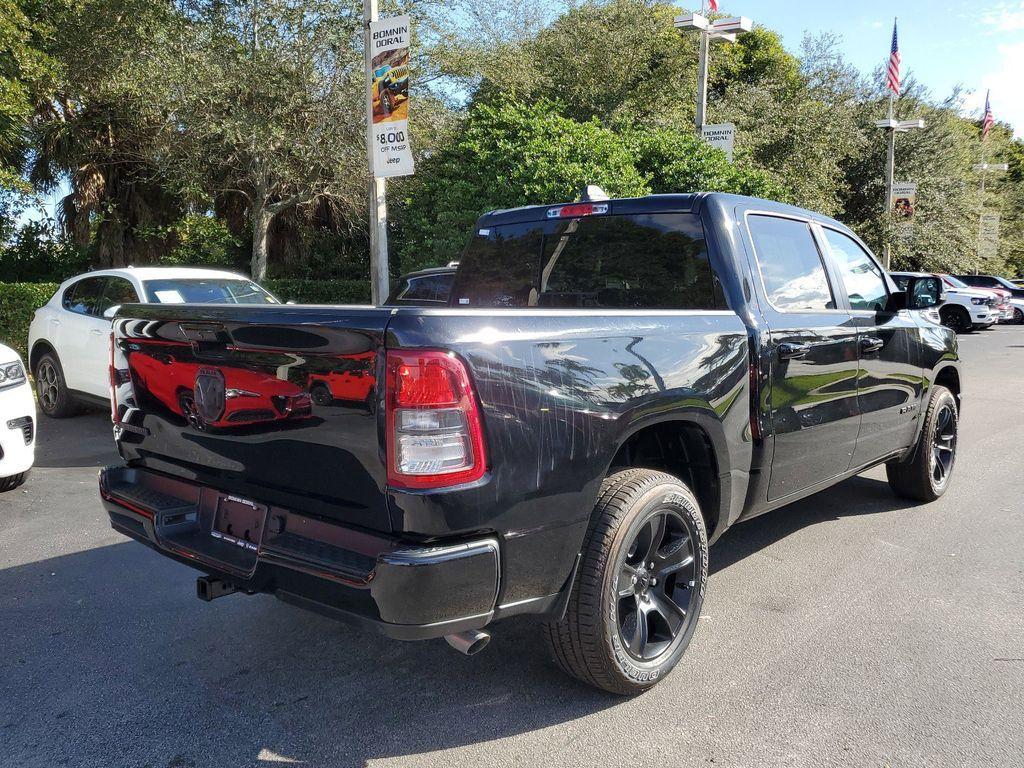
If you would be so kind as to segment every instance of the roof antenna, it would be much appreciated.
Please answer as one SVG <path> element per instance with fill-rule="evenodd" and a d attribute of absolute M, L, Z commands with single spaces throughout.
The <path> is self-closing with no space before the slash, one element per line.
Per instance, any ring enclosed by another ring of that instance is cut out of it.
<path fill-rule="evenodd" d="M 581 191 L 578 200 L 584 202 L 606 201 L 610 199 L 607 193 L 599 186 L 595 184 L 587 184 Z"/>

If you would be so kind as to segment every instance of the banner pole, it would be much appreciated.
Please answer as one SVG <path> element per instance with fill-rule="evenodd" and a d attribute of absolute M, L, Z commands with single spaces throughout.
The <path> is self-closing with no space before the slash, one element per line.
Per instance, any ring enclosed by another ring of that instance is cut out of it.
<path fill-rule="evenodd" d="M 378 306 L 386 300 L 389 293 L 389 276 L 386 197 L 386 179 L 375 176 L 373 157 L 373 100 L 367 95 L 367 114 L 366 143 L 368 167 L 370 172 L 369 195 L 369 205 L 370 223 L 369 229 L 370 261 L 371 303 Z M 378 0 L 364 0 L 364 50 L 366 91 L 368 95 L 372 88 L 372 51 L 370 31 L 370 23 L 378 20 Z"/>

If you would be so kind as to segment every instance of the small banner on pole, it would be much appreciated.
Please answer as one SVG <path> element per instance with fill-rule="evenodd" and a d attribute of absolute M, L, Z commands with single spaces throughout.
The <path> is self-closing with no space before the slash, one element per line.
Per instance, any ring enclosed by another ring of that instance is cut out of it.
<path fill-rule="evenodd" d="M 372 159 L 373 175 L 381 178 L 410 175 L 415 172 L 408 129 L 409 87 L 409 55 L 410 25 L 409 16 L 403 15 L 370 22 L 369 29 L 371 63 L 368 84 L 372 123 L 370 152 Z"/>
<path fill-rule="evenodd" d="M 911 224 L 916 212 L 916 199 L 917 187 L 916 183 L 904 182 L 894 182 L 892 194 L 893 204 L 893 218 L 898 223 Z"/>
<path fill-rule="evenodd" d="M 980 217 L 978 249 L 978 257 L 983 260 L 994 260 L 998 255 L 998 246 L 1000 217 L 999 213 L 991 212 L 983 212 Z"/>
<path fill-rule="evenodd" d="M 712 146 L 725 152 L 729 162 L 733 162 L 733 155 L 735 132 L 735 125 L 731 123 L 723 124 L 706 124 L 701 127 L 702 136 L 706 142 Z"/>

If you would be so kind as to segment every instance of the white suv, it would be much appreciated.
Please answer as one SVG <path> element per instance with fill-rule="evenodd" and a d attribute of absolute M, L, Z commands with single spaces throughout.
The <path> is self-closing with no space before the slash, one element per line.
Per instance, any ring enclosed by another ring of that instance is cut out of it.
<path fill-rule="evenodd" d="M 0 492 L 12 490 L 20 485 L 34 462 L 35 408 L 25 369 L 17 353 L 9 347 L 0 343 Z"/>
<path fill-rule="evenodd" d="M 248 278 L 231 272 L 207 269 L 158 267 L 129 268 L 89 272 L 64 281 L 46 305 L 37 310 L 29 330 L 29 365 L 34 374 L 40 409 L 47 416 L 57 418 L 73 415 L 83 402 L 109 406 L 109 372 L 111 319 L 121 305 L 129 303 L 213 303 L 280 304 L 274 296 Z"/>

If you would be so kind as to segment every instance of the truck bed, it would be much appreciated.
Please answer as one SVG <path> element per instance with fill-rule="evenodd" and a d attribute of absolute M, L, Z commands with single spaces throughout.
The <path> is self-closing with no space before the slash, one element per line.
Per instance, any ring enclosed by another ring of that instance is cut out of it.
<path fill-rule="evenodd" d="M 137 305 L 124 308 L 115 323 L 118 366 L 127 370 L 133 392 L 118 402 L 120 452 L 130 468 L 147 470 L 352 530 L 389 536 L 396 546 L 495 536 L 500 543 L 501 578 L 496 612 L 524 610 L 554 599 L 569 577 L 601 483 L 619 447 L 631 433 L 670 414 L 700 424 L 719 456 L 750 463 L 748 341 L 744 325 L 732 311 L 500 310 L 288 306 L 284 307 Z M 383 363 L 388 349 L 442 349 L 455 354 L 467 367 L 481 410 L 487 450 L 487 473 L 475 483 L 431 491 L 387 488 Z M 708 489 L 726 515 L 738 515 L 743 489 L 729 466 L 718 466 L 719 487 Z"/>

